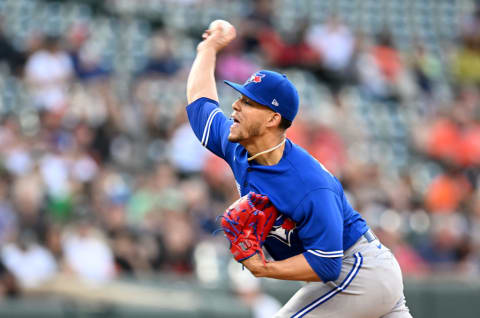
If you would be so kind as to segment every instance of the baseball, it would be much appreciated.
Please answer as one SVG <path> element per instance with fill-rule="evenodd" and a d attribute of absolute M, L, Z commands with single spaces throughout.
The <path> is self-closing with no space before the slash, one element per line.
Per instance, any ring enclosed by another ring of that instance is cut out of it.
<path fill-rule="evenodd" d="M 235 28 L 232 24 L 225 20 L 221 20 L 219 19 L 211 22 L 208 29 L 211 31 L 217 30 L 221 30 L 222 31 L 222 35 L 229 41 L 231 41 L 236 36 L 236 32 Z"/>

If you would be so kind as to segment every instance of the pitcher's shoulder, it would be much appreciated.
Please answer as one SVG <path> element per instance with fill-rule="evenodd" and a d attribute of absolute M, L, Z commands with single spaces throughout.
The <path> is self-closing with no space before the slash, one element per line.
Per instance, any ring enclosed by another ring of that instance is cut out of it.
<path fill-rule="evenodd" d="M 297 175 L 310 189 L 321 188 L 330 188 L 334 191 L 337 187 L 337 180 L 333 174 L 324 167 L 324 165 L 306 151 L 306 150 L 292 142 L 292 147 L 287 159 L 291 166 L 295 171 Z"/>

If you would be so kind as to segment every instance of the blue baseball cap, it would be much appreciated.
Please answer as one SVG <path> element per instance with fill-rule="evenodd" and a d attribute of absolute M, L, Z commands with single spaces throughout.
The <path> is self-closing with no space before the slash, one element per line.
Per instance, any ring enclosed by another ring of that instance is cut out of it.
<path fill-rule="evenodd" d="M 299 102 L 299 98 L 298 93 L 295 87 L 287 77 L 288 76 L 272 71 L 262 70 L 253 74 L 243 85 L 228 81 L 224 81 L 225 83 L 250 99 L 260 104 L 269 108 L 278 113 L 284 118 L 292 122 L 298 112 Z"/>

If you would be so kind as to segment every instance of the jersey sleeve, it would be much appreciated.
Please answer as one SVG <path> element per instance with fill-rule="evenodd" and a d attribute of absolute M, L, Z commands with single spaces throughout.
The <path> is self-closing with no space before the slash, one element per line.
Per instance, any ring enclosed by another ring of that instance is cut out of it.
<path fill-rule="evenodd" d="M 208 98 L 202 97 L 189 104 L 186 109 L 190 124 L 195 134 L 204 147 L 208 149 L 218 156 L 229 162 L 229 157 L 231 157 L 233 147 L 232 143 L 228 141 L 229 129 L 233 122 L 225 116 L 218 106 L 218 102 Z"/>
<path fill-rule="evenodd" d="M 312 268 L 320 277 L 324 281 L 334 280 L 339 275 L 341 266 L 341 259 L 343 255 L 343 229 L 342 200 L 336 193 L 329 189 L 319 189 L 309 193 L 302 201 L 302 202 L 295 212 L 295 217 L 297 220 L 299 237 L 303 244 L 305 250 L 304 255 L 306 259 Z"/>
<path fill-rule="evenodd" d="M 299 207 L 296 209 L 294 217 L 299 225 L 299 237 L 302 241 L 306 251 L 317 256 L 330 258 L 343 256 L 343 227 L 342 200 L 336 193 L 329 189 L 319 189 L 311 192 L 303 199 Z"/>

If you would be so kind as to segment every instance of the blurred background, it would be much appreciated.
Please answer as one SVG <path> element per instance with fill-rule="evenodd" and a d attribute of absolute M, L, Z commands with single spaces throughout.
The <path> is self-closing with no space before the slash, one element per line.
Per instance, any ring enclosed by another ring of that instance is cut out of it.
<path fill-rule="evenodd" d="M 216 73 L 222 109 L 229 115 L 232 102 L 239 96 L 221 80 L 245 81 L 252 72 L 267 67 L 287 74 L 299 89 L 301 110 L 287 136 L 305 148 L 341 180 L 351 202 L 385 244 L 393 250 L 404 272 L 407 303 L 415 317 L 480 317 L 480 89 L 480 0 L 269 0 L 235 1 L 207 0 L 114 0 L 96 1 L 0 0 L 0 317 L 269 317 L 300 287 L 301 283 L 254 279 L 230 258 L 224 236 L 211 234 L 218 226 L 214 218 L 239 197 L 229 167 L 200 146 L 186 120 L 186 79 L 201 35 L 211 21 L 220 18 L 233 22 L 240 36 L 218 56 Z"/>

